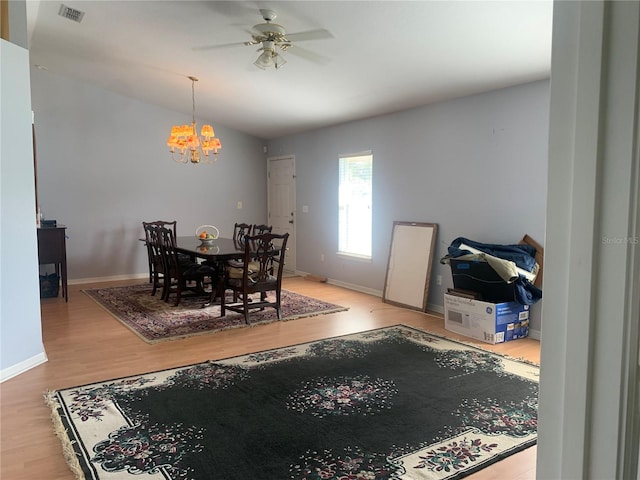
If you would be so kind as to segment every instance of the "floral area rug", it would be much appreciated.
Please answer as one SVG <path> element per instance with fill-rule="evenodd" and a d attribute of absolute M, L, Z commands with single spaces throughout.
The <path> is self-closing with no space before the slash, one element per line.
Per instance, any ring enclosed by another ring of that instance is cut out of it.
<path fill-rule="evenodd" d="M 202 308 L 203 303 L 207 301 L 207 297 L 193 297 L 183 296 L 179 306 L 175 307 L 172 301 L 168 303 L 161 300 L 159 291 L 155 296 L 151 296 L 152 288 L 150 284 L 138 284 L 129 286 L 89 289 L 83 291 L 146 342 L 150 343 L 187 337 L 231 328 L 246 327 L 244 316 L 227 310 L 225 317 L 220 317 L 220 309 L 219 305 Z M 281 315 L 283 320 L 287 320 L 348 310 L 347 308 L 295 293 L 283 289 L 281 293 Z M 253 310 L 250 315 L 251 325 L 278 321 L 275 309 Z"/>
<path fill-rule="evenodd" d="M 78 479 L 263 480 L 299 480 L 450 479 L 463 477 L 536 443 L 537 431 L 538 366 L 505 357 L 408 327 L 400 325 L 214 361 L 50 392 L 46 396 L 67 460 Z"/>

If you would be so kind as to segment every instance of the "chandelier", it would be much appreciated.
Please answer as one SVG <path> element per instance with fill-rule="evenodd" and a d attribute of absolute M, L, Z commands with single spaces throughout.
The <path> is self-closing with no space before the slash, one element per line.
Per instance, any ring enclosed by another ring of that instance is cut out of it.
<path fill-rule="evenodd" d="M 212 149 L 215 160 L 221 147 L 221 142 L 215 135 L 214 131 L 211 125 L 203 125 L 200 136 L 197 135 L 197 131 L 195 117 L 195 83 L 199 79 L 190 75 L 188 78 L 192 81 L 192 121 L 191 125 L 176 125 L 172 126 L 170 135 L 167 141 L 167 145 L 170 149 L 173 160 L 179 163 L 186 163 L 190 162 L 196 164 L 201 162 L 201 160 L 205 163 L 211 163 L 209 154 Z M 204 153 L 204 160 L 202 160 L 201 153 Z"/>

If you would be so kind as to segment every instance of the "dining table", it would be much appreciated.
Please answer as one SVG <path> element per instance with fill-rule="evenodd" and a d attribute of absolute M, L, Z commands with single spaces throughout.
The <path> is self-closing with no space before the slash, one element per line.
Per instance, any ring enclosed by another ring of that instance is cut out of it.
<path fill-rule="evenodd" d="M 175 249 L 180 253 L 199 258 L 212 262 L 223 262 L 227 260 L 238 259 L 244 256 L 245 249 L 244 244 L 240 244 L 234 239 L 221 237 L 204 242 L 194 236 L 177 236 L 175 240 Z"/>
<path fill-rule="evenodd" d="M 187 255 L 193 259 L 199 258 L 210 263 L 216 263 L 219 267 L 219 271 L 223 273 L 227 260 L 243 259 L 245 254 L 245 245 L 232 238 L 219 237 L 211 240 L 203 241 L 195 236 L 177 236 L 175 239 L 175 250 L 179 253 Z M 216 299 L 219 298 L 223 291 L 223 274 L 218 279 L 218 285 L 212 289 L 209 301 L 202 306 L 206 307 L 214 304 Z M 146 242 L 146 239 L 140 237 L 139 241 Z"/>
<path fill-rule="evenodd" d="M 175 239 L 175 250 L 179 253 L 186 255 L 193 259 L 199 258 L 210 263 L 216 263 L 219 267 L 220 272 L 224 271 L 226 261 L 236 259 L 241 259 L 244 257 L 245 249 L 244 245 L 231 238 L 225 238 L 221 237 L 205 241 L 193 236 L 177 236 Z M 218 279 L 218 285 L 212 288 L 210 300 L 203 305 L 203 307 L 211 306 L 222 293 L 222 286 L 223 274 Z M 140 242 L 146 242 L 146 238 L 140 238 Z"/>
<path fill-rule="evenodd" d="M 243 259 L 245 252 L 245 248 L 244 244 L 239 244 L 236 239 L 220 237 L 213 239 L 204 241 L 194 236 L 177 236 L 175 239 L 175 250 L 192 258 L 199 258 L 211 263 L 215 263 L 219 265 L 219 271 L 223 273 L 226 261 L 236 259 Z M 223 284 L 223 275 L 219 276 L 218 285 L 212 285 L 212 289 L 209 301 L 203 304 L 203 308 L 210 306 L 224 293 Z"/>

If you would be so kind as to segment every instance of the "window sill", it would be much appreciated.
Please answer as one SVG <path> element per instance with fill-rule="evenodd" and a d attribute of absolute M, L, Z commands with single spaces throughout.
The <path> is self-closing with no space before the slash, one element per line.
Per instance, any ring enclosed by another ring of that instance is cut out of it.
<path fill-rule="evenodd" d="M 343 252 L 336 252 L 336 255 L 341 258 L 365 263 L 372 263 L 372 257 L 370 256 L 360 255 L 351 253 Z"/>

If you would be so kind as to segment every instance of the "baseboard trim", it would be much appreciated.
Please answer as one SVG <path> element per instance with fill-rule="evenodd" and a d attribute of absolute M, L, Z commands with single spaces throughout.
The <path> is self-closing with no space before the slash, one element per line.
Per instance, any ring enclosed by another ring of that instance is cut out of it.
<path fill-rule="evenodd" d="M 541 331 L 537 330 L 533 330 L 531 329 L 529 330 L 529 334 L 528 336 L 533 339 L 540 341 L 541 337 Z"/>
<path fill-rule="evenodd" d="M 132 280 L 137 280 L 141 279 L 148 278 L 149 273 L 138 273 L 140 274 L 123 275 L 104 277 L 98 277 L 77 279 L 69 280 L 67 284 L 72 285 L 91 283 L 107 282 L 111 281 Z"/>
<path fill-rule="evenodd" d="M 23 373 L 31 369 L 48 361 L 48 359 L 45 351 L 32 357 L 28 359 L 18 363 L 0 371 L 0 383 L 1 383 Z"/>
<path fill-rule="evenodd" d="M 383 297 L 383 292 L 379 290 L 361 286 L 338 280 L 329 278 L 327 281 L 327 283 L 352 290 L 372 295 L 381 298 Z M 444 307 L 440 305 L 432 304 L 428 304 L 426 313 L 432 312 L 442 314 L 444 314 Z M 303 277 L 310 274 L 308 272 L 300 271 L 295 271 L 296 274 Z"/>
<path fill-rule="evenodd" d="M 353 284 L 347 282 L 343 282 L 335 279 L 328 278 L 326 283 L 356 291 L 382 298 L 382 292 L 378 290 Z M 296 270 L 295 274 L 304 277 L 307 275 L 313 275 L 307 272 Z"/>
<path fill-rule="evenodd" d="M 427 306 L 427 313 L 430 312 L 438 313 L 439 314 L 444 315 L 444 308 L 442 305 L 438 305 L 429 303 Z"/>
<path fill-rule="evenodd" d="M 352 290 L 382 298 L 383 292 L 378 290 L 349 283 L 329 278 L 327 283 L 334 285 Z"/>

